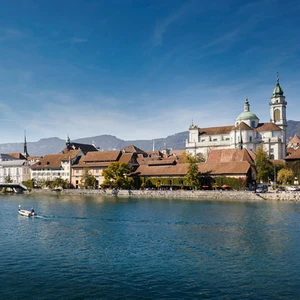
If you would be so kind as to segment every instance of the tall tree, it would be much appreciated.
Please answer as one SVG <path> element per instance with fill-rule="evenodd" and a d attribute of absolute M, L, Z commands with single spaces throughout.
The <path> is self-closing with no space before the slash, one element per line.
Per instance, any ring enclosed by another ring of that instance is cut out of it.
<path fill-rule="evenodd" d="M 189 164 L 186 176 L 185 177 L 187 185 L 191 186 L 193 188 L 191 189 L 196 189 L 196 190 L 200 188 L 200 173 L 198 169 L 197 160 L 198 159 L 192 156 L 187 156 L 187 160 Z"/>
<path fill-rule="evenodd" d="M 86 188 L 95 188 L 96 183 L 96 179 L 93 175 L 92 176 L 87 168 L 86 170 L 85 168 L 84 173 L 81 180 L 81 185 Z"/>
<path fill-rule="evenodd" d="M 104 179 L 103 185 L 118 188 L 123 188 L 123 189 L 127 188 L 131 188 L 131 187 L 133 183 L 133 179 L 129 177 L 130 172 L 131 174 L 131 170 L 130 166 L 124 163 L 116 162 L 112 162 L 107 169 L 102 172 Z"/>
<path fill-rule="evenodd" d="M 277 178 L 278 182 L 282 182 L 280 183 L 285 184 L 292 183 L 292 182 L 294 178 L 294 174 L 292 170 L 290 169 L 285 168 L 281 169 L 278 173 Z"/>
<path fill-rule="evenodd" d="M 264 150 L 262 145 L 261 145 L 257 148 L 256 153 L 256 158 L 255 162 L 257 173 L 257 181 L 260 182 L 266 182 L 271 178 L 274 176 L 273 173 L 273 165 L 269 158 L 269 157 L 266 151 Z"/>

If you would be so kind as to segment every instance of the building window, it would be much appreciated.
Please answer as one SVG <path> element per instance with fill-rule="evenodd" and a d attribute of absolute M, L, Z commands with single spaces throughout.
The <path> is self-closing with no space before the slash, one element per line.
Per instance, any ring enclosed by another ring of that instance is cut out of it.
<path fill-rule="evenodd" d="M 277 108 L 274 112 L 274 120 L 277 121 L 275 122 L 280 121 L 280 110 L 278 109 Z"/>
<path fill-rule="evenodd" d="M 252 142 L 252 136 L 250 136 L 249 139 L 250 142 Z"/>
<path fill-rule="evenodd" d="M 217 138 L 214 138 L 213 141 L 217 141 Z"/>

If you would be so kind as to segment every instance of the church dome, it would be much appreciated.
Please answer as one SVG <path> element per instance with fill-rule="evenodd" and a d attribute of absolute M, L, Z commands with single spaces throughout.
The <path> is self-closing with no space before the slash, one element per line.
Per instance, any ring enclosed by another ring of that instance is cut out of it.
<path fill-rule="evenodd" d="M 247 120 L 258 119 L 258 117 L 253 113 L 249 111 L 245 111 L 241 113 L 236 120 L 239 121 Z"/>

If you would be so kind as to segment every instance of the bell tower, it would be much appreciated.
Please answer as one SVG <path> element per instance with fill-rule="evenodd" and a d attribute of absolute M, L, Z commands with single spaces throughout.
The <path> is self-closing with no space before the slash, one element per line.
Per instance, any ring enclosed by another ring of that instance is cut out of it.
<path fill-rule="evenodd" d="M 273 92 L 270 103 L 270 121 L 277 125 L 282 129 L 285 131 L 287 126 L 286 113 L 286 107 L 287 103 L 285 99 L 284 93 L 279 83 L 278 73 L 277 76 L 277 81 L 274 89 Z"/>
<path fill-rule="evenodd" d="M 283 134 L 282 137 L 282 150 L 283 158 L 286 154 L 286 130 L 287 126 L 286 111 L 287 101 L 286 103 L 284 93 L 279 83 L 279 78 L 277 72 L 277 81 L 275 86 L 273 92 L 270 103 L 270 121 L 272 122 L 282 129 Z"/>

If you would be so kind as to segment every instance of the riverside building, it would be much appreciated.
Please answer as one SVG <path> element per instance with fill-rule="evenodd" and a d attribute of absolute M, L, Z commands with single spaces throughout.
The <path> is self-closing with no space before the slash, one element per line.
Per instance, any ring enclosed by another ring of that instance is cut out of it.
<path fill-rule="evenodd" d="M 244 148 L 250 151 L 255 152 L 260 145 L 263 145 L 264 150 L 268 153 L 270 159 L 277 160 L 285 159 L 286 153 L 286 130 L 287 126 L 286 111 L 287 103 L 285 99 L 284 93 L 279 83 L 278 77 L 274 88 L 269 106 L 270 114 L 270 122 L 261 123 L 257 115 L 250 111 L 250 104 L 247 98 L 244 104 L 244 110 L 236 119 L 234 125 L 225 126 L 202 128 L 192 124 L 189 128 L 189 136 L 186 142 L 186 152 L 192 155 L 200 153 L 207 157 L 210 150 L 217 149 Z"/>

